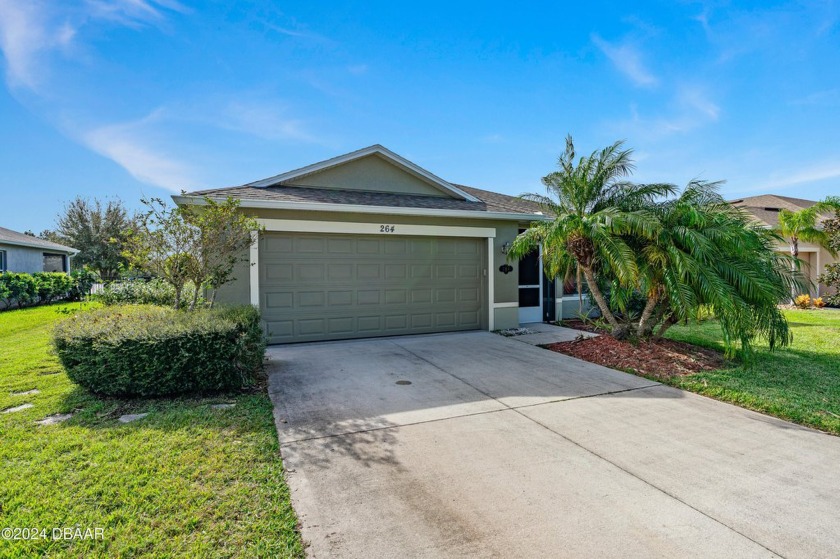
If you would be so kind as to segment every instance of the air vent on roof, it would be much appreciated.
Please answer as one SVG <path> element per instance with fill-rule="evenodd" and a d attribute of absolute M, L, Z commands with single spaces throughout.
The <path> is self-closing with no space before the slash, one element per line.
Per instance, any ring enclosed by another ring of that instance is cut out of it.
<path fill-rule="evenodd" d="M 765 207 L 764 210 L 766 211 L 775 212 L 779 212 L 780 210 L 780 208 L 774 207 Z"/>

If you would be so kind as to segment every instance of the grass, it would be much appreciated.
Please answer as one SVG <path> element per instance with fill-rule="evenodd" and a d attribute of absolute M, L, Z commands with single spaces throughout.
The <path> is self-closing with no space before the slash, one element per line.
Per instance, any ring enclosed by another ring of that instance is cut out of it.
<path fill-rule="evenodd" d="M 840 310 L 834 309 L 816 310 L 790 310 L 785 312 L 795 338 L 790 347 L 770 352 L 765 346 L 758 350 L 754 362 L 745 366 L 735 364 L 719 370 L 671 378 L 665 382 L 678 387 L 832 433 L 840 436 Z M 672 339 L 721 350 L 723 345 L 718 324 L 712 320 L 703 323 L 671 328 L 666 336 Z"/>
<path fill-rule="evenodd" d="M 225 394 L 210 398 L 176 398 L 127 401 L 94 397 L 70 382 L 50 349 L 50 332 L 56 320 L 91 305 L 76 303 L 0 312 L 0 410 L 30 402 L 34 407 L 0 417 L 0 527 L 48 528 L 47 539 L 16 541 L 0 538 L 0 557 L 18 558 L 31 557 L 302 557 L 303 551 L 284 475 L 270 401 L 265 393 Z M 104 528 L 102 540 L 52 540 L 52 527 Z M 34 422 L 56 413 L 75 413 L 71 420 L 55 425 L 41 427 Z M 145 412 L 150 416 L 128 425 L 116 421 L 121 414 Z M 209 404 L 221 402 L 236 403 L 234 408 L 214 411 Z M 34 395 L 12 395 L 33 388 L 41 392 Z"/>

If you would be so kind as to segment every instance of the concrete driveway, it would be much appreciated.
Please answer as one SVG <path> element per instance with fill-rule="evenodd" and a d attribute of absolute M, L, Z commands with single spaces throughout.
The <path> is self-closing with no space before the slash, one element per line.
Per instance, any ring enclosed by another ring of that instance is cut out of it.
<path fill-rule="evenodd" d="M 840 438 L 828 435 L 485 332 L 466 333 L 271 347 L 269 386 L 294 505 L 312 557 L 796 557 L 840 557 Z"/>

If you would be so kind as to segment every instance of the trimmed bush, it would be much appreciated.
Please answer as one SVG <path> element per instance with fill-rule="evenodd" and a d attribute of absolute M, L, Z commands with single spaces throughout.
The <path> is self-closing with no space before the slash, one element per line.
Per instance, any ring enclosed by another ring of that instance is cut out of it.
<path fill-rule="evenodd" d="M 178 311 L 171 308 L 151 305 L 123 305 L 107 307 L 75 315 L 57 325 L 54 331 L 53 342 L 59 358 L 72 381 L 95 393 L 113 396 L 154 396 L 239 389 L 254 383 L 254 373 L 261 367 L 266 344 L 257 310 L 251 306 L 196 310 L 192 312 Z"/>
<path fill-rule="evenodd" d="M 32 276 L 35 281 L 35 287 L 39 301 L 43 303 L 49 303 L 56 299 L 67 297 L 73 287 L 74 281 L 70 276 L 64 273 L 59 273 L 41 272 L 39 273 L 33 273 Z"/>
<path fill-rule="evenodd" d="M 96 299 L 106 305 L 138 304 L 144 305 L 174 306 L 175 296 L 175 287 L 161 279 L 154 279 L 147 281 L 140 279 L 126 281 L 114 282 L 106 285 L 101 292 L 95 295 Z M 190 283 L 185 286 L 182 296 L 182 307 L 186 307 L 192 299 L 196 288 Z M 199 302 L 203 304 L 204 299 L 199 296 Z"/>
<path fill-rule="evenodd" d="M 7 309 L 13 306 L 20 308 L 27 306 L 50 302 L 70 296 L 76 284 L 75 280 L 66 274 L 58 272 L 38 272 L 34 274 L 10 272 L 2 272 L 0 276 L 0 299 L 3 303 L 3 308 Z"/>

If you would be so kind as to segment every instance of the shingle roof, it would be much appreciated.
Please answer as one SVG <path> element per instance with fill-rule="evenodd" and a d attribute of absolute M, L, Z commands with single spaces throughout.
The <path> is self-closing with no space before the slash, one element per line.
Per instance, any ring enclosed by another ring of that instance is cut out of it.
<path fill-rule="evenodd" d="M 382 192 L 289 186 L 256 187 L 246 185 L 188 192 L 187 196 L 231 197 L 243 200 L 277 201 L 286 202 L 359 205 L 489 212 L 533 214 L 540 212 L 538 205 L 520 198 L 460 185 L 454 185 L 480 200 L 479 202 L 434 196 L 410 195 Z"/>
<path fill-rule="evenodd" d="M 70 253 L 75 253 L 79 250 L 70 247 L 14 231 L 6 228 L 0 227 L 0 244 L 4 243 L 13 245 L 34 247 Z"/>
<path fill-rule="evenodd" d="M 817 203 L 811 200 L 781 196 L 770 194 L 764 194 L 756 196 L 747 197 L 730 201 L 732 205 L 742 208 L 762 223 L 773 228 L 777 227 L 779 222 L 778 216 L 780 209 L 785 209 L 791 211 L 798 211 L 812 206 Z"/>

